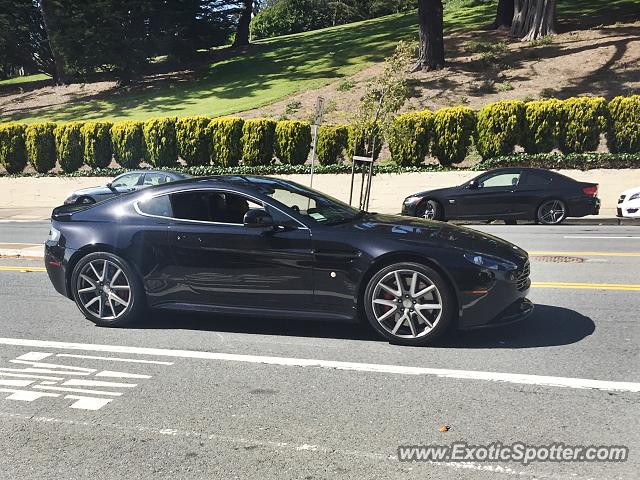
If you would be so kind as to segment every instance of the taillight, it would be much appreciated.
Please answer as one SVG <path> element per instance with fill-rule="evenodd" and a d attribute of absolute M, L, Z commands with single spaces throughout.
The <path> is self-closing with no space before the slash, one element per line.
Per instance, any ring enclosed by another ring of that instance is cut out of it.
<path fill-rule="evenodd" d="M 582 188 L 582 190 L 585 195 L 592 196 L 596 196 L 598 191 L 598 187 L 596 184 L 595 186 L 591 186 Z"/>

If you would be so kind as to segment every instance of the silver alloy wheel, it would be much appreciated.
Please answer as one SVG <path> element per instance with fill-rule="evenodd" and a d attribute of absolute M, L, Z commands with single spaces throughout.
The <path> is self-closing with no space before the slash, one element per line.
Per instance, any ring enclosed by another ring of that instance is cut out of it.
<path fill-rule="evenodd" d="M 387 331 L 398 338 L 419 338 L 425 336 L 435 328 L 441 318 L 443 306 L 440 293 L 434 282 L 421 272 L 407 269 L 402 269 L 389 272 L 375 286 L 372 298 L 372 309 L 377 321 Z"/>
<path fill-rule="evenodd" d="M 77 297 L 87 311 L 101 320 L 114 320 L 121 316 L 127 309 L 131 300 L 131 288 L 129 280 L 123 270 L 115 263 L 105 259 L 97 259 L 87 263 L 77 277 L 76 287 Z"/>
<path fill-rule="evenodd" d="M 564 205 L 562 201 L 556 200 L 550 200 L 541 205 L 539 209 L 539 219 L 542 223 L 547 224 L 555 224 L 559 223 L 564 219 L 566 214 L 566 210 Z"/>
<path fill-rule="evenodd" d="M 435 217 L 436 212 L 434 206 L 431 202 L 427 201 L 425 205 L 425 209 L 422 215 L 423 218 L 429 220 L 433 220 Z"/>

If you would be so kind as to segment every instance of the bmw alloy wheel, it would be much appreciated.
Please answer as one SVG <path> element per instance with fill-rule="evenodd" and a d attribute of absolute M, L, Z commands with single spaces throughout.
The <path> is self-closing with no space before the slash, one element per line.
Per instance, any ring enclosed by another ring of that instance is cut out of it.
<path fill-rule="evenodd" d="M 543 203 L 538 209 L 538 220 L 542 223 L 548 225 L 554 225 L 562 223 L 566 217 L 566 208 L 564 203 L 559 200 L 550 200 Z"/>

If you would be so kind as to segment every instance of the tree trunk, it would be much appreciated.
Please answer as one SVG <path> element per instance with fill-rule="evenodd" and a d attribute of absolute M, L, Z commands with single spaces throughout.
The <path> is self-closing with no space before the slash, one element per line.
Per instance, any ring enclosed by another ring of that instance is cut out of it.
<path fill-rule="evenodd" d="M 514 16 L 515 0 L 499 0 L 495 20 L 492 26 L 493 29 L 508 28 L 512 27 L 513 18 Z"/>
<path fill-rule="evenodd" d="M 419 40 L 419 54 L 418 59 L 413 71 L 421 70 L 425 71 L 443 69 L 445 62 L 444 44 L 443 33 L 443 6 L 441 0 L 418 0 Z"/>
<path fill-rule="evenodd" d="M 238 24 L 236 32 L 235 39 L 233 45 L 234 47 L 245 46 L 249 45 L 249 38 L 250 30 L 249 28 L 252 16 L 253 4 L 253 0 L 243 0 L 243 9 L 239 18 Z"/>
<path fill-rule="evenodd" d="M 511 29 L 511 35 L 520 38 L 524 41 L 531 41 L 549 35 L 555 34 L 556 4 L 556 0 L 515 0 L 515 4 L 513 21 Z"/>
<path fill-rule="evenodd" d="M 52 41 L 52 26 L 50 4 L 49 0 L 40 0 L 40 12 L 42 19 L 45 32 L 46 38 L 53 61 L 53 70 L 52 74 L 55 85 L 64 85 L 66 82 L 66 78 L 64 70 L 64 63 L 62 57 L 56 47 L 53 39 Z"/>

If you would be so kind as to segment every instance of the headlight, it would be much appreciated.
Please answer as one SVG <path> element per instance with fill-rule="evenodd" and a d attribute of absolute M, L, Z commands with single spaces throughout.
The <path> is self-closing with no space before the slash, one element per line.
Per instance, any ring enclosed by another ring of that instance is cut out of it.
<path fill-rule="evenodd" d="M 60 231 L 51 226 L 50 229 L 48 240 L 53 242 L 57 242 L 60 238 Z"/>
<path fill-rule="evenodd" d="M 472 252 L 464 253 L 464 258 L 469 261 L 479 266 L 493 270 L 504 271 L 513 270 L 517 270 L 517 265 L 509 261 L 502 259 Z"/>
<path fill-rule="evenodd" d="M 640 199 L 640 192 L 633 194 L 632 196 L 628 198 L 629 201 L 633 200 Z"/>
<path fill-rule="evenodd" d="M 422 200 L 423 198 L 424 197 L 416 196 L 410 196 L 405 199 L 403 203 L 407 204 L 411 204 L 416 203 Z"/>

